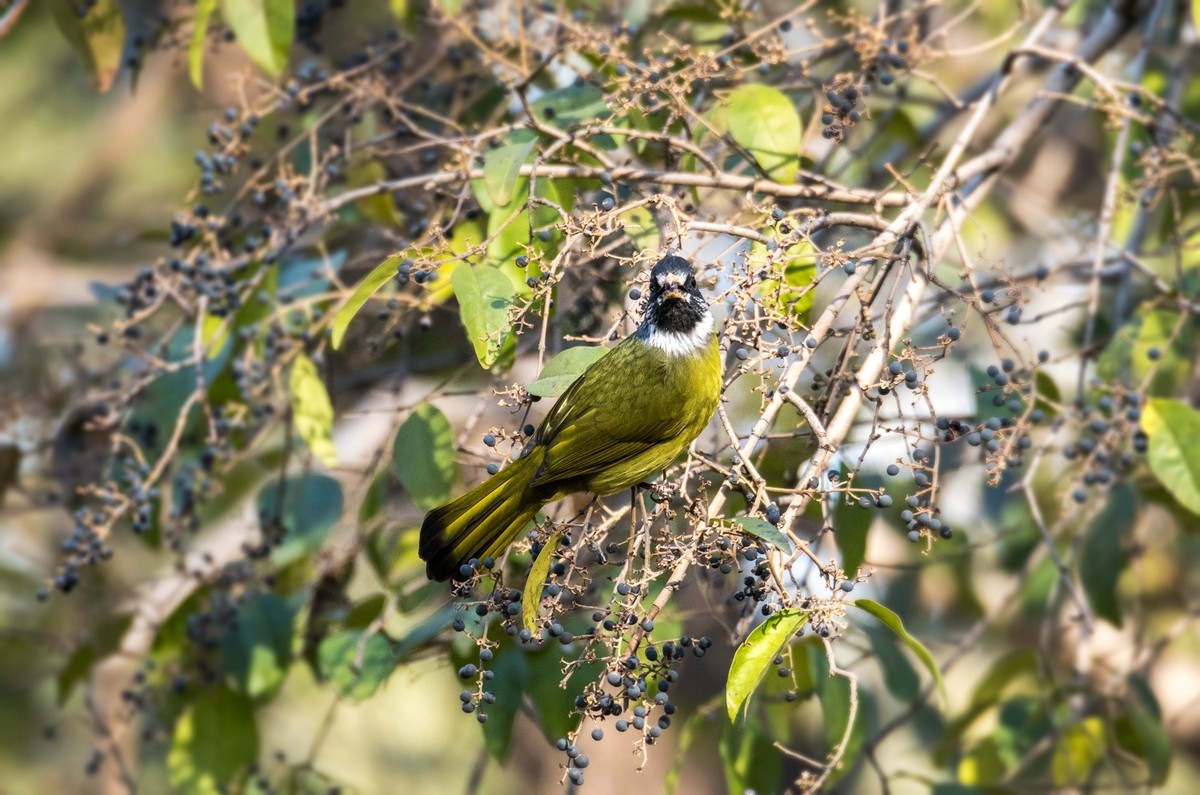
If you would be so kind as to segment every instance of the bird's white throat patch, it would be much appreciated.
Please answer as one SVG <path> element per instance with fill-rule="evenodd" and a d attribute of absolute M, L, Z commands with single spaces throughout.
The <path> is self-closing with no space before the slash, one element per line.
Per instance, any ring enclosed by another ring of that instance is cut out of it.
<path fill-rule="evenodd" d="M 652 325 L 646 338 L 646 344 L 659 349 L 674 357 L 690 356 L 702 351 L 707 347 L 714 325 L 714 320 L 711 312 L 707 311 L 690 332 L 673 332 L 660 329 Z"/>

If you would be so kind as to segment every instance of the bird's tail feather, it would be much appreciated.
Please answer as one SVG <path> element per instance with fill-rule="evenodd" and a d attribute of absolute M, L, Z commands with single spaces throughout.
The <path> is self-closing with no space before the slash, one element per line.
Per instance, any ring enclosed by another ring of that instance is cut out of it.
<path fill-rule="evenodd" d="M 545 502 L 529 484 L 541 461 L 540 451 L 535 449 L 531 454 L 515 462 L 459 498 L 430 512 L 425 518 L 420 532 L 419 555 L 427 564 L 427 573 L 431 579 L 445 580 L 457 574 L 461 566 L 472 558 L 481 559 L 499 554 L 534 516 Z"/>

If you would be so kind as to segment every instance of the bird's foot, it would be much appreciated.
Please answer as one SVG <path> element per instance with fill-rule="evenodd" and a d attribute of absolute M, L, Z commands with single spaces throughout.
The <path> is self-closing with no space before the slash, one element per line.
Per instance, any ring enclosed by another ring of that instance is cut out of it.
<path fill-rule="evenodd" d="M 651 500 L 657 504 L 662 504 L 667 503 L 676 495 L 678 490 L 675 483 L 665 480 L 661 480 L 651 487 Z"/>

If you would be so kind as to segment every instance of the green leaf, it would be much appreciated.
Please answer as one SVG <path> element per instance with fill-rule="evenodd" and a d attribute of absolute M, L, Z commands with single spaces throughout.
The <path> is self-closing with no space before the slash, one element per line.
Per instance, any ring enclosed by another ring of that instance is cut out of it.
<path fill-rule="evenodd" d="M 358 524 L 362 527 L 371 526 L 374 521 L 382 515 L 388 491 L 388 477 L 385 469 L 380 468 L 376 472 L 364 495 L 358 510 Z"/>
<path fill-rule="evenodd" d="M 75 649 L 68 658 L 57 678 L 57 702 L 59 707 L 63 706 L 70 697 L 74 689 L 89 675 L 94 664 L 105 659 L 118 650 L 132 622 L 132 613 L 119 613 L 112 616 L 90 624 L 90 638 Z"/>
<path fill-rule="evenodd" d="M 395 668 L 396 662 L 390 643 L 386 637 L 377 633 L 364 638 L 365 633 L 359 629 L 330 635 L 322 640 L 317 651 L 318 670 L 322 678 L 330 682 L 340 695 L 358 701 L 364 700 L 374 694 L 387 679 Z"/>
<path fill-rule="evenodd" d="M 257 66 L 272 76 L 281 75 L 288 63 L 295 27 L 295 0 L 222 0 L 223 16 L 235 35 L 240 46 Z"/>
<path fill-rule="evenodd" d="M 841 494 L 832 511 L 832 519 L 835 540 L 842 555 L 842 567 L 847 576 L 851 578 L 855 577 L 865 558 L 868 535 L 873 517 L 873 511 L 863 509 L 846 494 Z"/>
<path fill-rule="evenodd" d="M 257 761 L 259 750 L 259 737 L 252 705 L 248 697 L 222 686 L 203 692 L 177 721 L 167 760 L 168 776 L 172 791 L 184 795 L 217 795 L 228 791 L 228 786 L 241 769 Z"/>
<path fill-rule="evenodd" d="M 334 350 L 339 349 L 345 337 L 346 332 L 351 321 L 370 298 L 397 275 L 397 267 L 404 258 L 400 256 L 392 256 L 383 261 L 360 282 L 348 300 L 339 308 L 331 328 L 331 343 Z"/>
<path fill-rule="evenodd" d="M 1079 566 L 1082 587 L 1095 613 L 1120 629 L 1122 625 L 1121 605 L 1117 597 L 1117 585 L 1125 560 L 1120 542 L 1125 533 L 1131 530 L 1136 519 L 1137 494 L 1129 485 L 1121 485 L 1112 489 L 1103 511 L 1093 520 L 1084 539 Z"/>
<path fill-rule="evenodd" d="M 593 364 L 608 353 L 609 349 L 602 346 L 576 346 L 564 350 L 547 362 L 536 380 L 526 385 L 526 389 L 530 394 L 546 398 L 557 398 L 585 371 Z"/>
<path fill-rule="evenodd" d="M 1135 676 L 1129 679 L 1129 694 L 1126 709 L 1114 723 L 1114 738 L 1118 744 L 1146 763 L 1152 785 L 1160 786 L 1166 782 L 1170 767 L 1172 755 L 1171 739 L 1162 721 L 1161 711 L 1156 699 L 1143 678 Z"/>
<path fill-rule="evenodd" d="M 538 631 L 537 621 L 538 609 L 541 602 L 542 591 L 563 532 L 559 531 L 549 538 L 534 561 L 524 587 L 522 605 L 522 622 L 524 627 L 534 634 Z"/>
<path fill-rule="evenodd" d="M 579 124 L 586 124 L 612 115 L 601 90 L 588 82 L 548 91 L 532 103 L 534 113 L 556 127 L 564 128 Z"/>
<path fill-rule="evenodd" d="M 120 68 L 126 35 L 125 23 L 117 0 L 97 0 L 82 18 L 76 12 L 77 4 L 71 0 L 51 0 L 51 11 L 56 23 L 83 63 L 96 90 L 103 93 L 110 89 Z"/>
<path fill-rule="evenodd" d="M 7 489 L 17 481 L 22 455 L 21 449 L 16 444 L 0 443 L 0 507 L 2 507 Z"/>
<path fill-rule="evenodd" d="M 454 293 L 460 305 L 460 318 L 474 347 L 478 361 L 483 368 L 490 368 L 497 360 L 511 331 L 508 311 L 513 302 L 515 291 L 509 278 L 495 267 L 476 267 L 457 267 L 451 277 Z"/>
<path fill-rule="evenodd" d="M 375 593 L 355 603 L 345 614 L 344 625 L 347 629 L 366 629 L 382 615 L 388 604 L 387 594 L 381 593 Z"/>
<path fill-rule="evenodd" d="M 1034 381 L 1037 397 L 1035 406 L 1043 411 L 1047 417 L 1053 417 L 1057 415 L 1058 410 L 1056 406 L 1061 404 L 1061 392 L 1053 377 L 1043 370 L 1037 370 Z"/>
<path fill-rule="evenodd" d="M 529 667 L 529 678 L 525 688 L 529 701 L 536 708 L 544 736 L 552 742 L 575 731 L 583 717 L 574 708 L 575 695 L 583 690 L 586 684 L 597 681 L 604 671 L 603 662 L 582 662 L 578 659 L 580 651 L 552 643 L 539 650 L 526 650 L 526 661 Z M 568 660 L 576 664 L 563 688 L 564 666 Z"/>
<path fill-rule="evenodd" d="M 674 760 L 663 781 L 663 795 L 675 795 L 679 779 L 684 767 L 691 759 L 688 753 L 704 720 L 701 712 L 695 711 L 684 720 L 674 752 Z"/>
<path fill-rule="evenodd" d="M 1200 435 L 1200 413 L 1180 400 L 1159 398 L 1151 401 L 1144 410 L 1142 426 L 1149 438 L 1148 462 L 1151 470 L 1166 489 L 1183 507 L 1195 514 L 1200 514 L 1200 445 L 1195 444 Z"/>
<path fill-rule="evenodd" d="M 382 225 L 394 227 L 403 223 L 404 217 L 398 208 L 390 193 L 376 189 L 373 193 L 356 200 L 354 206 L 365 218 Z M 377 186 L 387 180 L 388 174 L 386 167 L 380 160 L 365 156 L 354 158 L 347 173 L 346 186 L 348 190 L 371 186 Z"/>
<path fill-rule="evenodd" d="M 952 754 L 958 753 L 961 739 L 969 727 L 985 712 L 995 706 L 1010 684 L 1024 677 L 1036 678 L 1039 664 L 1037 653 L 1028 649 L 1023 649 L 1006 654 L 996 660 L 972 690 L 971 702 L 965 711 L 948 723 L 934 751 L 934 761 L 940 765 L 946 764 Z"/>
<path fill-rule="evenodd" d="M 292 475 L 281 482 L 277 480 L 268 484 L 259 492 L 257 503 L 260 521 L 264 529 L 280 523 L 284 531 L 283 543 L 273 550 L 271 557 L 275 565 L 281 567 L 301 557 L 318 551 L 331 530 L 341 517 L 343 509 L 343 495 L 339 483 L 331 477 L 321 474 Z"/>
<path fill-rule="evenodd" d="M 889 692 L 901 701 L 910 702 L 918 696 L 920 688 L 920 681 L 916 672 L 899 648 L 896 636 L 877 625 L 865 628 L 872 648 L 882 672 L 885 684 Z"/>
<path fill-rule="evenodd" d="M 529 131 L 519 131 L 512 136 L 513 142 L 488 151 L 483 164 L 483 183 L 492 201 L 498 206 L 508 205 L 512 198 L 520 175 L 521 168 L 532 151 L 537 136 Z"/>
<path fill-rule="evenodd" d="M 1086 782 L 1096 764 L 1105 757 L 1107 749 L 1107 734 L 1106 727 L 1102 719 L 1096 716 L 1089 716 L 1067 727 L 1060 736 L 1055 746 L 1051 762 L 1053 782 L 1060 789 L 1072 785 L 1081 785 Z"/>
<path fill-rule="evenodd" d="M 730 721 L 736 723 L 746 708 L 750 697 L 774 663 L 774 659 L 791 641 L 808 619 L 808 612 L 796 609 L 785 609 L 769 617 L 751 632 L 747 638 L 736 650 L 729 672 L 726 690 L 726 706 Z"/>
<path fill-rule="evenodd" d="M 485 746 L 492 758 L 499 762 L 504 761 L 509 749 L 516 720 L 530 677 L 529 664 L 524 651 L 510 646 L 495 658 L 490 667 L 495 673 L 495 677 L 488 685 L 488 689 L 496 694 L 495 703 L 486 706 L 488 720 L 483 726 Z"/>
<path fill-rule="evenodd" d="M 776 526 L 759 517 L 736 517 L 731 520 L 741 531 L 765 541 L 784 552 L 789 552 L 793 549 L 793 545 L 783 532 Z"/>
<path fill-rule="evenodd" d="M 1147 307 L 1140 308 L 1128 322 L 1119 328 L 1109 344 L 1103 349 L 1097 361 L 1097 375 L 1106 381 L 1116 381 L 1135 388 L 1149 378 L 1148 392 L 1152 395 L 1166 396 L 1180 393 L 1189 380 L 1193 367 L 1197 334 L 1193 323 L 1185 322 L 1181 325 L 1181 315 L 1179 311 Z M 1151 350 L 1157 351 L 1155 358 L 1151 358 Z"/>
<path fill-rule="evenodd" d="M 944 683 L 940 670 L 932 655 L 921 642 L 907 632 L 899 616 L 883 605 L 868 599 L 859 599 L 849 603 L 879 620 L 908 645 L 910 649 L 921 661 L 932 676 L 940 696 L 944 703 L 946 699 L 946 695 Z"/>
<path fill-rule="evenodd" d="M 255 596 L 239 607 L 236 623 L 222 636 L 219 648 L 225 668 L 245 693 L 253 699 L 268 698 L 276 693 L 281 685 L 293 658 L 293 640 L 296 611 L 274 593 L 264 592 Z"/>
<path fill-rule="evenodd" d="M 211 17 L 217 6 L 217 0 L 197 0 L 193 21 L 193 29 L 188 51 L 189 76 L 196 89 L 203 89 L 203 61 L 207 39 L 207 33 Z"/>
<path fill-rule="evenodd" d="M 434 641 L 445 632 L 454 617 L 460 614 L 454 604 L 447 604 L 413 627 L 393 645 L 392 652 L 396 663 L 405 661 L 420 651 L 426 651 L 438 645 Z M 444 595 L 444 591 L 435 586 L 432 593 L 439 598 Z"/>
<path fill-rule="evenodd" d="M 416 408 L 398 430 L 393 443 L 393 463 L 398 478 L 416 505 L 426 512 L 450 500 L 457 472 L 457 466 L 454 459 L 454 444 L 452 428 L 447 418 L 436 406 L 425 402 Z"/>
<path fill-rule="evenodd" d="M 847 727 L 850 721 L 851 681 L 843 676 L 824 677 L 818 684 L 819 696 L 824 717 L 827 754 L 831 754 L 844 743 L 842 761 L 829 777 L 830 784 L 845 776 L 853 769 L 858 760 L 865 737 L 865 695 L 860 688 L 858 695 L 858 707 L 854 719 L 854 723 L 847 736 Z"/>
<path fill-rule="evenodd" d="M 521 176 L 509 205 L 495 206 L 489 211 L 487 235 L 491 240 L 487 247 L 486 264 L 499 269 L 509 276 L 517 295 L 527 299 L 533 293 L 525 281 L 527 277 L 541 274 L 536 263 L 520 268 L 514 262 L 519 255 L 540 253 L 544 259 L 552 259 L 557 246 L 562 241 L 562 233 L 555 225 L 560 219 L 560 215 L 553 207 L 538 203 L 529 206 L 530 179 Z M 552 203 L 567 212 L 571 210 L 574 194 L 567 180 L 536 179 L 534 196 Z M 490 195 L 485 188 L 480 191 L 490 204 Z M 542 240 L 542 230 L 549 234 L 549 240 Z"/>
<path fill-rule="evenodd" d="M 327 467 L 332 468 L 337 465 L 337 451 L 332 439 L 332 431 L 334 414 L 332 404 L 324 383 L 314 363 L 305 354 L 299 354 L 293 362 L 289 383 L 293 422 L 298 433 L 308 446 L 313 455 Z"/>
<path fill-rule="evenodd" d="M 760 84 L 746 84 L 734 89 L 730 94 L 723 114 L 734 141 L 748 150 L 769 177 L 779 182 L 793 183 L 798 165 L 802 123 L 793 103 L 784 93 L 773 87 Z"/>
<path fill-rule="evenodd" d="M 76 686 L 88 676 L 96 659 L 96 647 L 91 643 L 84 643 L 75 649 L 60 672 L 57 678 L 57 707 L 62 708 L 71 696 Z"/>
<path fill-rule="evenodd" d="M 780 791 L 780 782 L 783 770 L 782 754 L 774 745 L 772 738 L 760 731 L 751 723 L 742 728 L 731 724 L 725 724 L 718 747 L 718 752 L 723 763 L 728 793 L 771 793 Z"/>

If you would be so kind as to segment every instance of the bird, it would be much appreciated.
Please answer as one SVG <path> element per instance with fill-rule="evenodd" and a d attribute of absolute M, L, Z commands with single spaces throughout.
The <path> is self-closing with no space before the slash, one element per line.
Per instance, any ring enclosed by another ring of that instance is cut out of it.
<path fill-rule="evenodd" d="M 583 372 L 558 398 L 515 461 L 460 497 L 427 513 L 421 526 L 418 549 L 431 580 L 468 579 L 480 562 L 503 552 L 544 505 L 582 491 L 604 496 L 634 487 L 672 463 L 708 425 L 720 400 L 722 373 L 714 316 L 698 287 L 694 267 L 680 255 L 666 255 L 652 267 L 643 318 L 636 330 Z"/>

